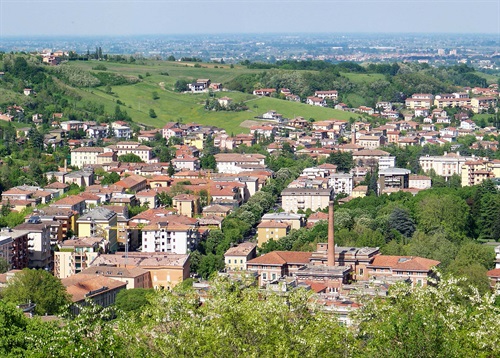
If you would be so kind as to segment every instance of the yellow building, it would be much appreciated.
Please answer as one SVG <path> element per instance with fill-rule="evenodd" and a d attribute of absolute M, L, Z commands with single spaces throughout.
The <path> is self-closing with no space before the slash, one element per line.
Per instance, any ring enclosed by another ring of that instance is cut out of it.
<path fill-rule="evenodd" d="M 78 273 L 84 269 L 98 256 L 100 252 L 106 252 L 107 248 L 106 241 L 103 237 L 83 237 L 73 240 L 68 240 L 58 245 L 59 250 L 54 252 L 54 275 L 59 278 L 62 279 Z"/>
<path fill-rule="evenodd" d="M 173 208 L 177 209 L 178 214 L 187 216 L 192 217 L 200 212 L 200 206 L 199 197 L 195 195 L 187 194 L 180 194 L 172 198 L 172 204 Z"/>
<path fill-rule="evenodd" d="M 109 243 L 109 248 L 110 252 L 115 252 L 117 249 L 117 214 L 111 210 L 101 207 L 97 207 L 80 217 L 77 221 L 79 236 L 85 237 L 86 236 L 92 237 L 97 236 L 103 236 Z"/>
<path fill-rule="evenodd" d="M 290 232 L 291 224 L 280 221 L 270 220 L 268 221 L 263 221 L 257 226 L 258 244 L 259 247 L 262 247 L 262 245 L 271 239 L 276 240 L 287 235 Z"/>
<path fill-rule="evenodd" d="M 245 242 L 238 245 L 227 250 L 224 255 L 225 261 L 225 266 L 227 271 L 231 271 L 246 270 L 246 262 L 256 257 L 256 244 L 251 242 Z"/>
<path fill-rule="evenodd" d="M 366 196 L 368 189 L 368 187 L 364 185 L 360 185 L 360 186 L 355 187 L 352 191 L 351 195 L 353 198 L 364 197 Z"/>
<path fill-rule="evenodd" d="M 184 144 L 189 146 L 193 146 L 200 150 L 200 151 L 204 149 L 204 141 L 205 143 L 204 133 L 195 133 L 197 134 L 192 134 L 184 138 Z"/>
<path fill-rule="evenodd" d="M 492 163 L 488 161 L 476 160 L 478 161 L 469 161 L 462 165 L 461 170 L 461 186 L 472 186 L 480 184 L 485 180 L 495 177 L 493 169 L 494 167 L 497 172 L 500 171 L 497 163 Z"/>

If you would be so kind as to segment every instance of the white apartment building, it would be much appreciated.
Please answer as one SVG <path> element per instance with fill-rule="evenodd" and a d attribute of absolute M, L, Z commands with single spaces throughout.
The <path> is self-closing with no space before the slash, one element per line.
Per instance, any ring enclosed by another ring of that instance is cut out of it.
<path fill-rule="evenodd" d="M 220 153 L 215 155 L 215 159 L 217 164 L 217 169 L 219 173 L 234 174 L 238 174 L 241 172 L 248 170 L 265 169 L 265 156 L 260 154 L 240 154 L 224 153 Z"/>
<path fill-rule="evenodd" d="M 98 164 L 98 156 L 106 152 L 112 152 L 112 150 L 105 147 L 80 147 L 72 150 L 71 153 L 71 165 L 76 167 L 81 168 L 86 165 L 93 165 Z"/>
<path fill-rule="evenodd" d="M 395 166 L 395 161 L 396 157 L 392 156 L 388 156 L 384 157 L 379 157 L 378 162 L 378 166 L 379 170 L 384 170 L 390 168 L 394 168 Z"/>
<path fill-rule="evenodd" d="M 142 252 L 161 252 L 177 254 L 187 254 L 196 248 L 199 240 L 199 233 L 197 229 L 192 227 L 192 226 L 180 224 L 158 223 L 159 224 L 145 226 L 142 230 Z"/>
<path fill-rule="evenodd" d="M 333 189 L 320 189 L 298 188 L 286 188 L 281 192 L 282 200 L 282 207 L 285 212 L 293 212 L 295 213 L 299 210 L 304 210 L 310 209 L 314 211 L 327 207 L 329 202 L 333 196 Z"/>
<path fill-rule="evenodd" d="M 353 186 L 353 174 L 335 173 L 329 177 L 328 186 L 334 190 L 334 196 L 340 193 L 344 193 L 350 196 L 352 192 Z"/>
<path fill-rule="evenodd" d="M 424 156 L 420 157 L 419 162 L 421 168 L 427 173 L 432 169 L 434 170 L 437 175 L 445 177 L 447 179 L 455 174 L 461 175 L 462 167 L 466 162 L 473 158 L 469 156 L 465 157 L 455 153 L 446 153 L 442 156 Z"/>

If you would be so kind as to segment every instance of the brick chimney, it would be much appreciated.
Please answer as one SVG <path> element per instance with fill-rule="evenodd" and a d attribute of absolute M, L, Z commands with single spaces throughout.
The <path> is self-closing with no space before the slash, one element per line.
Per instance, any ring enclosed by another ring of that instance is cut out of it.
<path fill-rule="evenodd" d="M 329 201 L 328 222 L 328 240 L 327 263 L 327 267 L 331 267 L 335 266 L 335 255 L 334 232 L 334 203 L 331 199 L 331 201 Z"/>

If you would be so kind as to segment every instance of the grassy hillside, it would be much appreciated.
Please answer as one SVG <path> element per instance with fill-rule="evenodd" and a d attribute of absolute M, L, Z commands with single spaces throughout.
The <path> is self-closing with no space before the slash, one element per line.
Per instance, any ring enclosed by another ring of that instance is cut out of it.
<path fill-rule="evenodd" d="M 209 78 L 214 82 L 226 82 L 241 74 L 255 72 L 259 70 L 250 70 L 240 66 L 231 67 L 212 64 L 202 64 L 202 68 L 194 67 L 192 63 L 186 64 L 174 62 L 149 61 L 144 64 L 126 64 L 104 63 L 108 72 L 129 76 L 141 76 L 143 81 L 132 85 L 112 86 L 112 94 L 105 93 L 105 86 L 88 89 L 77 89 L 84 100 L 94 101 L 104 105 L 107 111 L 112 113 L 118 101 L 122 102 L 128 113 L 135 122 L 150 126 L 161 127 L 168 121 L 196 122 L 201 124 L 218 126 L 235 133 L 248 132 L 248 122 L 242 123 L 273 109 L 289 118 L 297 116 L 319 120 L 331 118 L 348 119 L 352 114 L 327 108 L 313 107 L 308 105 L 270 98 L 261 98 L 251 95 L 238 92 L 226 92 L 216 93 L 217 97 L 228 96 L 237 102 L 245 102 L 250 110 L 241 112 L 208 111 L 203 108 L 208 94 L 177 93 L 172 90 L 175 82 L 180 79 L 192 80 L 198 78 Z M 69 64 L 90 71 L 98 63 L 92 62 L 73 62 Z M 158 118 L 150 118 L 149 113 L 150 108 L 156 112 Z M 159 99 L 153 99 L 153 92 L 158 92 Z"/>

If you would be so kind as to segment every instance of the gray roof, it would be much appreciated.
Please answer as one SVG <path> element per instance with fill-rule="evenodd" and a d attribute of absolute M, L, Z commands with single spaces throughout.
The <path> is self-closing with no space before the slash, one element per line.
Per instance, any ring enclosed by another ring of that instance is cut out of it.
<path fill-rule="evenodd" d="M 111 219 L 113 216 L 117 216 L 115 212 L 105 208 L 101 207 L 96 207 L 86 214 L 80 217 L 77 221 L 79 222 L 89 220 L 103 221 L 107 221 Z"/>

